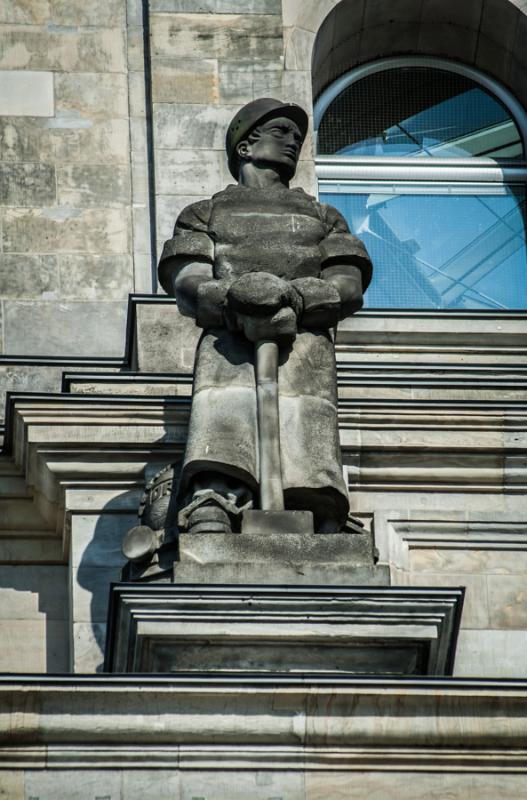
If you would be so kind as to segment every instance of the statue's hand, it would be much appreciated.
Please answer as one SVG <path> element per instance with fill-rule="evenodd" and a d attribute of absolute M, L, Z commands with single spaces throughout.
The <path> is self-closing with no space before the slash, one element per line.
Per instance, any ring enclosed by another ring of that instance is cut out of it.
<path fill-rule="evenodd" d="M 235 324 L 230 326 L 242 332 L 249 341 L 254 342 L 265 340 L 275 341 L 282 345 L 288 344 L 295 338 L 297 331 L 297 318 L 295 312 L 290 308 L 282 308 L 270 315 L 248 315 L 236 313 L 231 318 Z"/>
<path fill-rule="evenodd" d="M 196 321 L 197 325 L 203 328 L 208 328 L 221 327 L 225 324 L 224 315 L 227 294 L 229 286 L 227 282 L 220 280 L 209 280 L 200 284 L 197 291 L 197 300 Z"/>
<path fill-rule="evenodd" d="M 330 328 L 335 326 L 338 322 L 341 310 L 341 298 L 338 289 L 327 281 L 319 278 L 307 277 L 292 280 L 291 284 L 303 299 L 303 309 L 299 321 L 299 326 L 311 329 Z"/>
<path fill-rule="evenodd" d="M 232 283 L 227 294 L 227 304 L 229 311 L 244 315 L 255 315 L 261 317 L 271 317 L 281 309 L 292 309 L 296 318 L 302 311 L 302 300 L 298 293 L 289 282 L 269 273 L 263 272 L 244 273 Z"/>

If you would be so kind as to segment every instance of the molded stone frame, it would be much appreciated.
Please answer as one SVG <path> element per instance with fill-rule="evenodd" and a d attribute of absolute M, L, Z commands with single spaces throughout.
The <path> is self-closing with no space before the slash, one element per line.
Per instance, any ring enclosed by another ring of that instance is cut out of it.
<path fill-rule="evenodd" d="M 356 587 L 244 585 L 147 585 L 114 584 L 111 590 L 105 670 L 111 672 L 167 673 L 198 672 L 256 673 L 279 672 L 286 668 L 288 673 L 316 671 L 320 674 L 343 673 L 386 675 L 443 675 L 452 673 L 457 635 L 463 604 L 463 589 Z"/>

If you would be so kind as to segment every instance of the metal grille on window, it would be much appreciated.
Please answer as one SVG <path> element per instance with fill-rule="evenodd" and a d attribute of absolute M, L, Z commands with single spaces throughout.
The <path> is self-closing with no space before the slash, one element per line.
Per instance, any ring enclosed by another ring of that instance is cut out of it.
<path fill-rule="evenodd" d="M 527 267 L 524 132 L 504 101 L 504 91 L 499 98 L 464 69 L 457 73 L 451 65 L 430 66 L 406 58 L 404 65 L 391 64 L 352 81 L 327 101 L 321 113 L 316 114 L 319 187 L 321 199 L 340 209 L 353 231 L 365 241 L 374 263 L 374 279 L 367 296 L 367 305 L 377 307 L 467 309 L 507 309 L 527 307 Z"/>

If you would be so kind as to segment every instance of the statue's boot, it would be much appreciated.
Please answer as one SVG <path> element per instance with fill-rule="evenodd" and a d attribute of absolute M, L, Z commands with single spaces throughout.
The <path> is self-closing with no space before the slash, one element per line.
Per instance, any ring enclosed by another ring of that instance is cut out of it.
<path fill-rule="evenodd" d="M 232 533 L 231 521 L 227 512 L 218 504 L 214 502 L 210 502 L 194 509 L 188 516 L 188 533 Z"/>

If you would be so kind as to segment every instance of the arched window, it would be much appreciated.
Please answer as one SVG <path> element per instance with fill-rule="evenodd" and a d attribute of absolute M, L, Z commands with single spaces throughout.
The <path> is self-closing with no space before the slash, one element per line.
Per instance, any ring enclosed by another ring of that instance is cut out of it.
<path fill-rule="evenodd" d="M 374 262 L 374 278 L 366 299 L 370 307 L 428 308 L 497 310 L 527 308 L 526 194 L 527 170 L 524 146 L 527 136 L 527 115 L 511 94 L 486 76 L 470 68 L 440 59 L 408 57 L 385 59 L 353 70 L 328 88 L 315 104 L 315 128 L 320 199 L 339 208 L 354 231 L 365 242 Z"/>

